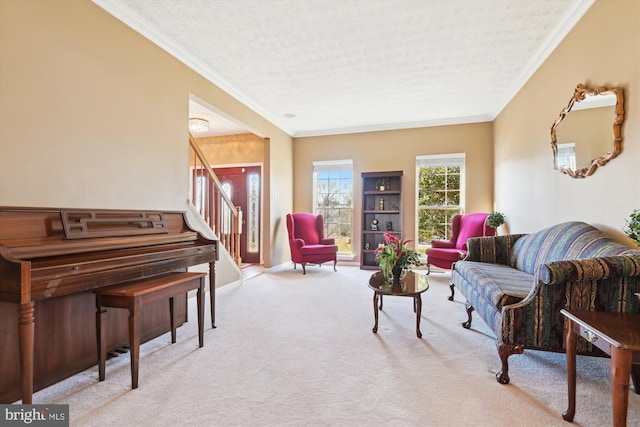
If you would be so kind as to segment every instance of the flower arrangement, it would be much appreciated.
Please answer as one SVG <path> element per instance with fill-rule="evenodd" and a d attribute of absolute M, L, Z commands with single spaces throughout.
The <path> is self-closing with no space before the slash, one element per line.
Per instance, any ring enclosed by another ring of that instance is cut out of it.
<path fill-rule="evenodd" d="M 625 225 L 623 228 L 623 230 L 627 236 L 634 240 L 637 245 L 640 246 L 640 210 L 636 209 L 630 214 L 629 219 L 625 220 Z"/>
<path fill-rule="evenodd" d="M 416 251 L 407 247 L 407 243 L 411 242 L 411 240 L 401 240 L 389 233 L 384 233 L 384 236 L 386 244 L 378 247 L 375 251 L 376 254 L 375 259 L 387 280 L 391 278 L 394 267 L 398 267 L 403 270 L 407 270 L 411 266 L 420 266 L 421 264 L 419 253 Z"/>

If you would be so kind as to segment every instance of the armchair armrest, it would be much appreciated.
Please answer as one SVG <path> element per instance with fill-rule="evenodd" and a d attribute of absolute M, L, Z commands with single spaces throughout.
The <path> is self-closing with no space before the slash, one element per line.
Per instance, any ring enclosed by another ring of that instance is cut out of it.
<path fill-rule="evenodd" d="M 526 234 L 512 234 L 507 235 L 484 237 L 477 237 L 468 239 L 467 244 L 468 253 L 465 259 L 467 261 L 472 261 L 506 265 L 510 265 L 511 256 L 513 249 L 514 242 Z"/>
<path fill-rule="evenodd" d="M 305 246 L 305 242 L 304 240 L 299 238 L 295 238 L 290 240 L 290 244 L 292 248 L 296 248 L 298 251 L 301 247 Z"/>
<path fill-rule="evenodd" d="M 454 242 L 449 241 L 445 240 L 432 240 L 430 245 L 434 248 L 455 248 L 455 246 Z"/>
<path fill-rule="evenodd" d="M 335 243 L 335 239 L 333 238 L 323 238 L 320 240 L 320 244 L 327 245 L 334 245 Z"/>

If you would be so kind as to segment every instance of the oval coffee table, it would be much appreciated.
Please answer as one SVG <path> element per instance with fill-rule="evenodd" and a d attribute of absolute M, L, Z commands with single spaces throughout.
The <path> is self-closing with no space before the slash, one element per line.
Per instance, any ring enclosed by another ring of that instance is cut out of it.
<path fill-rule="evenodd" d="M 429 288 L 429 285 L 426 274 L 420 274 L 409 271 L 406 276 L 398 281 L 390 282 L 386 280 L 381 271 L 378 271 L 371 276 L 369 280 L 369 286 L 374 292 L 373 300 L 374 310 L 375 324 L 373 328 L 373 333 L 377 333 L 378 325 L 378 310 L 383 308 L 383 295 L 410 297 L 414 297 L 414 302 L 413 307 L 416 314 L 416 333 L 418 338 L 423 337 L 420 328 L 420 322 L 422 303 L 421 298 L 421 294 Z"/>

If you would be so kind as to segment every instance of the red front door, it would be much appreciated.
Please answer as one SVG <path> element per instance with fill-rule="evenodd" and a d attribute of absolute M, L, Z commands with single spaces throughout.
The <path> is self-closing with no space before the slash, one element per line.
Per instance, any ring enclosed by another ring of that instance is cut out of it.
<path fill-rule="evenodd" d="M 242 233 L 240 241 L 240 250 L 243 263 L 252 263 L 257 264 L 261 262 L 260 243 L 260 222 L 261 166 L 250 166 L 246 167 L 213 168 L 224 189 L 228 189 L 230 198 L 235 206 L 239 206 L 242 210 L 243 217 L 242 226 Z"/>

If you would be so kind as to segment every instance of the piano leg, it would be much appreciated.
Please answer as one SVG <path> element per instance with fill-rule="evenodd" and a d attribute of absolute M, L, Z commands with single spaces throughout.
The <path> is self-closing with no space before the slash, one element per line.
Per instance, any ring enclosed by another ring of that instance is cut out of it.
<path fill-rule="evenodd" d="M 31 301 L 20 305 L 19 312 L 19 346 L 21 369 L 22 404 L 31 404 L 33 392 L 33 374 L 34 352 L 34 343 L 35 321 L 34 316 L 35 302 Z"/>

